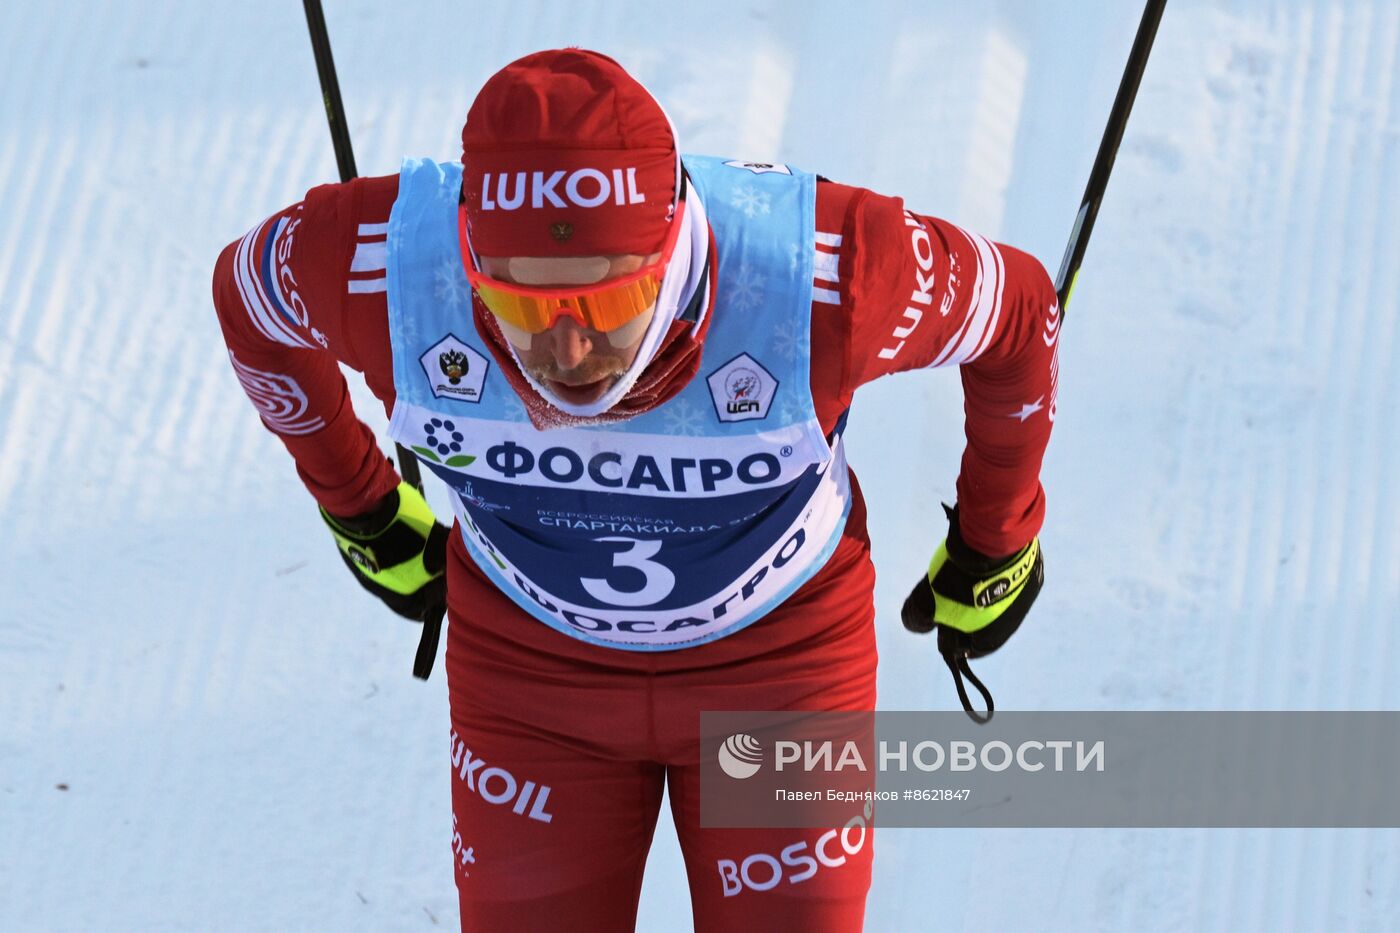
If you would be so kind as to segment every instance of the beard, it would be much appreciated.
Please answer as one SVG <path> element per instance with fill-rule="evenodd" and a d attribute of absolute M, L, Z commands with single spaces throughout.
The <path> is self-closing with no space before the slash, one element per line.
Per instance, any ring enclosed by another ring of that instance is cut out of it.
<path fill-rule="evenodd" d="M 554 382 L 572 386 L 582 386 L 591 384 L 606 378 L 617 378 L 626 373 L 628 367 L 619 358 L 585 358 L 576 368 L 564 369 L 552 360 L 526 366 L 526 372 L 539 383 Z"/>

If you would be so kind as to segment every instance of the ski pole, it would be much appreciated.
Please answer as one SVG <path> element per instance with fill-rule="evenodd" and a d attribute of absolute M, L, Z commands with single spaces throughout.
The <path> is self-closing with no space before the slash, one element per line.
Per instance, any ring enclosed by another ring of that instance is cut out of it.
<path fill-rule="evenodd" d="M 346 183 L 358 176 L 322 6 L 320 0 L 304 0 L 304 6 L 325 109 L 341 180 Z M 413 670 L 415 677 L 426 680 L 431 672 L 440 638 L 441 618 L 423 620 L 423 629 L 416 655 Z M 417 457 L 402 445 L 395 444 L 400 476 L 422 494 L 423 484 Z"/>
<path fill-rule="evenodd" d="M 1055 285 L 1062 320 L 1073 291 L 1086 248 L 1115 159 L 1155 37 L 1167 0 L 1148 0 L 1122 77 L 1056 280 Z"/>

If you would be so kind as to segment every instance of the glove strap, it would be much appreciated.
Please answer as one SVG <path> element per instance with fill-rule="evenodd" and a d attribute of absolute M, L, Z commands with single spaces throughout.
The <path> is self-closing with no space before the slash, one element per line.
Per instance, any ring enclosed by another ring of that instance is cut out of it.
<path fill-rule="evenodd" d="M 423 625 L 413 667 L 413 676 L 421 680 L 428 680 L 434 664 L 439 645 L 442 619 L 442 615 L 423 619 Z"/>
<path fill-rule="evenodd" d="M 964 709 L 972 720 L 983 725 L 991 720 L 994 710 L 993 699 L 989 691 L 970 669 L 966 655 L 949 650 L 941 653 L 953 677 L 958 695 Z M 985 715 L 974 709 L 963 682 L 964 675 L 982 695 L 987 706 Z"/>

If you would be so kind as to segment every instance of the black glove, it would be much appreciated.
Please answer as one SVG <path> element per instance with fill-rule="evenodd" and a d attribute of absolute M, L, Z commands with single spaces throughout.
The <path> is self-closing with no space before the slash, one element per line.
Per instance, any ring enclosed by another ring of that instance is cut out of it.
<path fill-rule="evenodd" d="M 394 612 L 411 620 L 436 624 L 446 611 L 446 547 L 450 531 L 447 526 L 437 522 L 420 492 L 402 480 L 372 511 L 352 517 L 332 516 L 322 508 L 321 514 L 337 543 L 343 560 L 362 586 L 383 601 Z"/>
<path fill-rule="evenodd" d="M 933 557 L 926 575 L 917 582 L 902 608 L 902 621 L 908 630 L 923 634 L 938 628 L 938 648 L 952 673 L 963 707 L 976 722 L 987 722 L 995 709 L 990 693 L 968 668 L 968 659 L 992 653 L 1011 637 L 1025 617 L 1043 585 L 1044 569 L 1038 537 L 1012 555 L 996 558 L 987 557 L 968 546 L 960 534 L 957 508 L 944 505 L 949 521 L 949 534 Z M 971 705 L 962 680 L 964 674 L 981 693 L 987 704 L 986 716 L 979 715 Z"/>

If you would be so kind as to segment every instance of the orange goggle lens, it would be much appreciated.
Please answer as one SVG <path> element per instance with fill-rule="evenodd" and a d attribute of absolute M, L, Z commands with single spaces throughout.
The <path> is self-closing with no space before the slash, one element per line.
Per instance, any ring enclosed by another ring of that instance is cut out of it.
<path fill-rule="evenodd" d="M 459 237 L 464 267 L 470 284 L 488 310 L 503 321 L 530 334 L 544 333 L 563 316 L 573 317 L 580 325 L 602 332 L 612 331 L 629 323 L 654 305 L 659 294 L 663 274 L 675 249 L 681 224 L 681 211 L 677 212 L 658 261 L 625 276 L 596 285 L 548 288 L 526 286 L 490 278 L 476 269 L 467 235 L 464 209 L 459 209 Z"/>
<path fill-rule="evenodd" d="M 661 273 L 651 266 L 639 277 L 613 282 L 593 291 L 579 293 L 577 289 L 533 289 L 493 280 L 480 275 L 469 276 L 476 291 L 487 308 L 500 319 L 530 334 L 542 333 L 554 325 L 561 315 L 573 317 L 580 325 L 602 332 L 610 331 L 625 325 L 652 307 L 659 293 Z"/>

